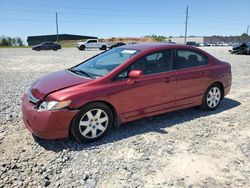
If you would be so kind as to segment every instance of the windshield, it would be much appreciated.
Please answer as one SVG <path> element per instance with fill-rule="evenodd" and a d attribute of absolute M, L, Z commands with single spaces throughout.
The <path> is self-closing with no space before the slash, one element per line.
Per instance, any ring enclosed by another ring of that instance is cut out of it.
<path fill-rule="evenodd" d="M 90 59 L 75 67 L 74 67 L 70 70 L 78 74 L 83 74 L 88 75 L 92 77 L 101 77 L 107 74 L 117 67 L 122 64 L 126 61 L 134 56 L 140 52 L 138 50 L 130 49 L 119 48 L 115 48 L 111 50 L 110 50 Z"/>

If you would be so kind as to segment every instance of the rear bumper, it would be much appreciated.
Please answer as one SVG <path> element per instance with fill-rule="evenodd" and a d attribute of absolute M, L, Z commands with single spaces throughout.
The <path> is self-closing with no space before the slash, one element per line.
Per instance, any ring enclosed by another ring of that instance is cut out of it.
<path fill-rule="evenodd" d="M 230 84 L 229 86 L 225 87 L 224 90 L 224 96 L 225 96 L 230 92 L 231 86 Z"/>
<path fill-rule="evenodd" d="M 29 102 L 27 95 L 25 94 L 22 99 L 22 108 L 23 120 L 26 128 L 33 134 L 39 137 L 47 139 L 54 139 L 65 138 L 69 136 L 69 128 L 71 121 L 78 111 L 78 110 L 73 111 L 65 109 L 61 110 L 53 111 L 46 111 L 40 112 L 35 109 L 34 110 L 35 105 Z"/>

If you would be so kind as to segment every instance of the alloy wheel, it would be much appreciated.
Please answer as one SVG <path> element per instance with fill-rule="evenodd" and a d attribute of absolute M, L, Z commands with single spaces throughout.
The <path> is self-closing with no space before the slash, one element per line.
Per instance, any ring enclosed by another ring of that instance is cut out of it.
<path fill-rule="evenodd" d="M 212 87 L 209 91 L 207 95 L 207 100 L 206 98 L 207 104 L 210 108 L 214 108 L 219 104 L 221 97 L 221 92 L 219 88 L 217 87 Z"/>
<path fill-rule="evenodd" d="M 100 136 L 104 133 L 108 126 L 109 120 L 108 116 L 103 109 L 91 109 L 84 114 L 80 120 L 79 125 L 79 130 L 82 135 L 86 138 L 90 138 L 91 139 L 96 138 Z"/>

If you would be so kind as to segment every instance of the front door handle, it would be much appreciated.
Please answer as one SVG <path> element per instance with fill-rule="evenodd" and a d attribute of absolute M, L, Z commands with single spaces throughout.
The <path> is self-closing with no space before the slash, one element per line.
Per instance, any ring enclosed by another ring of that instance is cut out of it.
<path fill-rule="evenodd" d="M 201 74 L 200 75 L 204 76 L 208 76 L 210 72 L 208 71 L 203 71 L 199 73 Z"/>

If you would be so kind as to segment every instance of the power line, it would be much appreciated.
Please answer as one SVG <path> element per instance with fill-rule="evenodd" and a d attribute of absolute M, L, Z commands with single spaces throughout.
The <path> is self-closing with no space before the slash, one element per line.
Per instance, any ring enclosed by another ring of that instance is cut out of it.
<path fill-rule="evenodd" d="M 101 25 L 105 24 L 104 25 L 108 24 L 113 25 L 152 25 L 181 25 L 184 23 L 179 23 L 173 22 L 175 23 L 157 22 L 101 22 L 83 21 L 78 21 L 60 20 L 60 23 L 75 24 L 84 24 Z M 51 19 L 52 20 L 40 19 L 26 19 L 8 18 L 0 18 L 1 21 L 8 21 L 27 22 L 44 22 L 48 24 L 49 23 L 53 24 L 55 22 Z M 223 30 L 234 31 L 242 31 L 242 29 L 238 29 L 225 27 L 221 27 L 211 26 L 199 24 L 192 24 L 192 28 L 193 27 L 210 28 Z"/>
<path fill-rule="evenodd" d="M 36 10 L 32 9 L 34 10 L 26 9 L 7 9 L 9 8 L 1 9 L 0 7 L 0 11 L 3 12 L 22 12 L 23 14 L 23 12 L 38 13 L 44 14 L 45 13 L 50 14 L 54 14 L 54 12 L 50 11 L 46 11 Z"/>
<path fill-rule="evenodd" d="M 7 1 L 3 1 L 3 0 L 1 1 L 7 4 L 17 5 L 17 4 L 21 5 L 38 6 L 40 8 L 41 6 L 46 7 L 53 7 L 53 6 L 57 8 L 73 9 L 84 10 L 94 10 L 111 11 L 120 11 L 137 12 L 149 12 L 160 13 L 158 12 L 166 13 L 166 11 L 162 11 L 149 9 L 145 10 L 139 9 L 117 9 L 98 7 L 88 7 L 70 6 L 66 6 L 55 4 L 36 3 L 31 2 L 27 3 L 27 2 Z M 168 12 L 173 12 L 170 10 L 168 10 Z"/>
<path fill-rule="evenodd" d="M 206 18 L 204 19 L 209 18 L 209 20 L 212 16 L 213 19 L 219 20 L 228 21 L 229 19 L 228 17 L 223 17 L 219 16 L 209 15 L 202 14 L 192 13 L 192 15 L 197 16 L 201 18 Z M 233 17 L 235 18 L 230 18 L 231 19 L 230 20 L 238 22 L 243 20 L 242 19 L 242 18 L 237 17 L 239 18 L 237 18 Z"/>
<path fill-rule="evenodd" d="M 49 8 L 53 7 L 53 6 L 57 8 L 74 9 L 74 12 L 63 12 L 57 11 L 58 13 L 71 14 L 80 15 L 101 16 L 101 17 L 106 16 L 115 16 L 140 17 L 177 17 L 175 16 L 170 16 L 174 13 L 177 14 L 181 14 L 184 12 L 180 11 L 176 11 L 170 10 L 167 11 L 170 15 L 168 16 L 164 16 L 167 12 L 165 11 L 154 10 L 150 9 L 150 10 L 130 9 L 117 9 L 97 7 L 86 7 L 70 6 L 66 6 L 55 4 L 36 3 L 32 2 L 26 3 L 28 2 L 22 1 L 24 2 L 16 1 L 10 1 L 0 0 L 0 2 L 3 2 L 7 4 L 16 5 L 22 5 L 37 6 L 40 10 L 41 5 L 43 7 L 49 7 Z M 156 15 L 143 16 L 145 15 L 133 15 L 129 14 L 129 15 L 124 14 L 115 14 L 99 15 L 95 13 L 77 13 L 76 14 L 75 9 L 82 10 L 92 10 L 100 10 L 104 11 L 105 10 L 110 12 L 111 11 L 119 11 L 119 13 L 122 11 L 135 12 L 144 12 L 153 13 L 151 12 L 158 13 L 164 13 L 164 15 L 154 16 Z M 207 15 L 192 13 L 192 15 L 196 15 L 201 19 L 205 18 L 203 19 L 211 18 L 211 15 Z M 21 10 L 26 12 L 28 11 L 37 12 L 41 12 L 39 13 L 45 12 L 54 14 L 54 11 L 49 11 L 31 10 Z M 215 18 L 214 22 L 215 21 L 221 20 L 228 21 L 228 17 L 213 17 Z M 241 18 L 237 19 L 233 18 L 234 19 L 230 18 L 230 20 L 237 20 L 237 24 L 236 22 L 237 25 L 239 21 L 243 21 L 242 20 Z M 4 10 L 0 10 L 2 11 L 6 11 L 11 9 L 6 9 Z M 12 9 L 14 11 L 21 11 L 19 10 L 18 10 Z"/>
<path fill-rule="evenodd" d="M 146 18 L 172 18 L 172 17 L 176 18 L 176 16 L 170 15 L 169 16 L 165 15 L 151 15 L 138 15 L 114 14 L 104 14 L 86 13 L 80 13 L 64 11 L 62 11 L 57 12 L 63 15 L 81 15 L 87 17 L 85 16 L 98 17 L 121 17 Z M 241 26 L 245 25 L 245 24 L 237 22 L 225 21 L 224 19 L 224 21 L 211 18 L 209 18 L 198 16 L 190 17 L 189 15 L 188 20 L 203 20 L 207 22 L 218 23 L 225 23 L 233 25 L 237 25 Z M 0 11 L 15 12 L 31 12 L 44 14 L 45 13 L 50 14 L 54 14 L 54 12 L 50 11 L 33 10 L 27 9 L 0 9 Z"/>
<path fill-rule="evenodd" d="M 124 17 L 143 18 L 169 18 L 173 17 L 176 18 L 176 16 L 172 15 L 140 15 L 122 14 L 105 14 L 87 13 L 81 13 L 65 11 L 56 11 L 59 13 L 65 15 L 79 15 L 95 17 Z M 226 23 L 234 25 L 244 25 L 237 22 L 233 22 L 226 20 L 228 21 L 217 19 L 209 18 L 202 16 L 191 16 L 193 17 L 188 17 L 189 19 L 196 20 L 205 20 L 206 22 L 221 23 Z M 0 11 L 15 12 L 28 12 L 39 13 L 44 14 L 42 13 L 54 14 L 54 11 L 43 11 L 39 10 L 21 9 L 0 9 Z M 196 15 L 195 13 L 194 15 Z"/>
<path fill-rule="evenodd" d="M 202 20 L 207 22 L 218 23 L 225 23 L 223 24 L 227 23 L 225 24 L 238 25 L 244 25 L 246 24 L 241 24 L 238 22 L 234 22 L 226 21 L 218 20 L 209 18 L 205 18 L 194 16 L 196 17 L 188 17 L 192 20 Z"/>
<path fill-rule="evenodd" d="M 87 13 L 80 13 L 64 11 L 56 11 L 61 14 L 75 15 L 79 15 L 95 17 L 129 17 L 150 18 L 168 18 L 172 17 L 176 18 L 177 17 L 172 14 L 170 15 L 140 15 L 122 14 L 105 14 Z M 50 11 L 45 11 L 37 10 L 39 11 L 27 9 L 0 9 L 0 11 L 11 12 L 27 12 L 42 13 L 54 14 L 54 12 Z"/>
<path fill-rule="evenodd" d="M 0 17 L 0 20 L 3 21 L 10 21 L 25 22 L 41 22 L 52 23 L 53 20 L 38 19 L 22 19 L 10 18 L 6 18 Z"/>
<path fill-rule="evenodd" d="M 224 27 L 211 26 L 200 24 L 193 24 L 192 27 L 197 27 L 206 28 L 210 28 L 222 30 L 233 31 L 241 31 L 243 30 L 239 28 L 237 29 L 233 28 L 232 30 L 232 28 Z"/>
<path fill-rule="evenodd" d="M 83 7 L 85 8 L 79 7 L 69 6 L 55 5 L 56 8 L 74 9 L 83 10 L 107 10 L 110 12 L 111 10 L 115 11 L 119 11 L 119 13 L 115 13 L 99 14 L 96 12 L 89 13 L 85 11 L 83 13 L 79 11 L 73 11 L 75 12 L 67 11 L 56 11 L 61 15 L 78 15 L 96 17 L 121 17 L 144 18 L 169 18 L 173 17 L 177 18 L 173 14 L 180 16 L 185 13 L 184 12 L 176 11 L 170 13 L 168 9 L 167 13 L 172 14 L 167 16 L 165 10 L 163 15 L 147 15 L 129 14 L 131 13 L 125 14 L 120 14 L 121 11 L 135 12 L 135 10 L 137 14 L 139 12 L 150 13 L 154 12 L 161 13 L 161 11 L 156 10 L 120 9 L 106 9 L 95 7 Z M 192 20 L 197 20 L 196 19 L 214 23 L 227 23 L 233 25 L 244 25 L 239 23 L 239 21 L 233 22 L 228 20 L 228 18 L 222 17 L 211 18 L 211 16 L 205 16 L 201 14 L 191 14 L 195 17 L 189 17 L 189 11 L 187 6 L 185 14 L 186 14 L 185 27 L 185 41 L 186 43 L 186 38 L 188 31 L 188 24 L 192 24 L 192 27 L 200 27 L 218 29 L 231 31 L 235 30 L 239 31 L 243 29 L 221 27 L 217 27 L 205 25 L 201 25 L 193 23 Z M 121 25 L 162 25 L 178 25 L 184 23 L 177 23 L 155 22 L 140 22 L 136 20 L 138 22 L 106 22 L 106 20 L 102 21 L 79 21 L 71 20 L 69 21 L 60 19 L 60 23 L 65 23 L 72 24 L 76 23 L 83 24 L 104 25 L 102 24 Z M 26 19 L 22 19 L 18 18 L 0 18 L 0 20 L 6 21 L 6 20 L 10 21 L 25 22 L 42 22 L 53 23 L 53 20 Z M 55 12 L 50 11 L 23 9 L 1 9 L 0 7 L 0 11 L 4 11 L 27 12 L 42 13 L 55 14 Z M 5 1 L 0 0 L 0 2 L 6 2 L 7 4 L 11 4 L 16 5 L 21 4 L 21 5 L 25 4 L 33 6 L 45 7 L 49 7 L 49 8 L 54 6 L 53 4 L 35 3 L 25 3 Z M 58 32 L 58 19 L 57 22 L 57 34 Z M 248 33 L 249 27 L 248 25 L 247 31 Z M 235 19 L 229 19 L 232 20 L 237 20 Z"/>
<path fill-rule="evenodd" d="M 100 22 L 84 21 L 73 21 L 61 20 L 60 23 L 68 23 L 91 24 L 111 24 L 118 25 L 129 24 L 142 25 L 146 24 L 153 25 L 161 24 L 161 25 L 165 24 L 170 25 L 181 25 L 184 23 L 180 23 L 172 22 L 174 23 L 158 22 Z M 0 18 L 0 20 L 6 21 L 10 21 L 27 22 L 43 22 L 50 23 L 54 22 L 53 20 L 49 20 L 33 19 L 24 19 L 8 18 Z"/>

